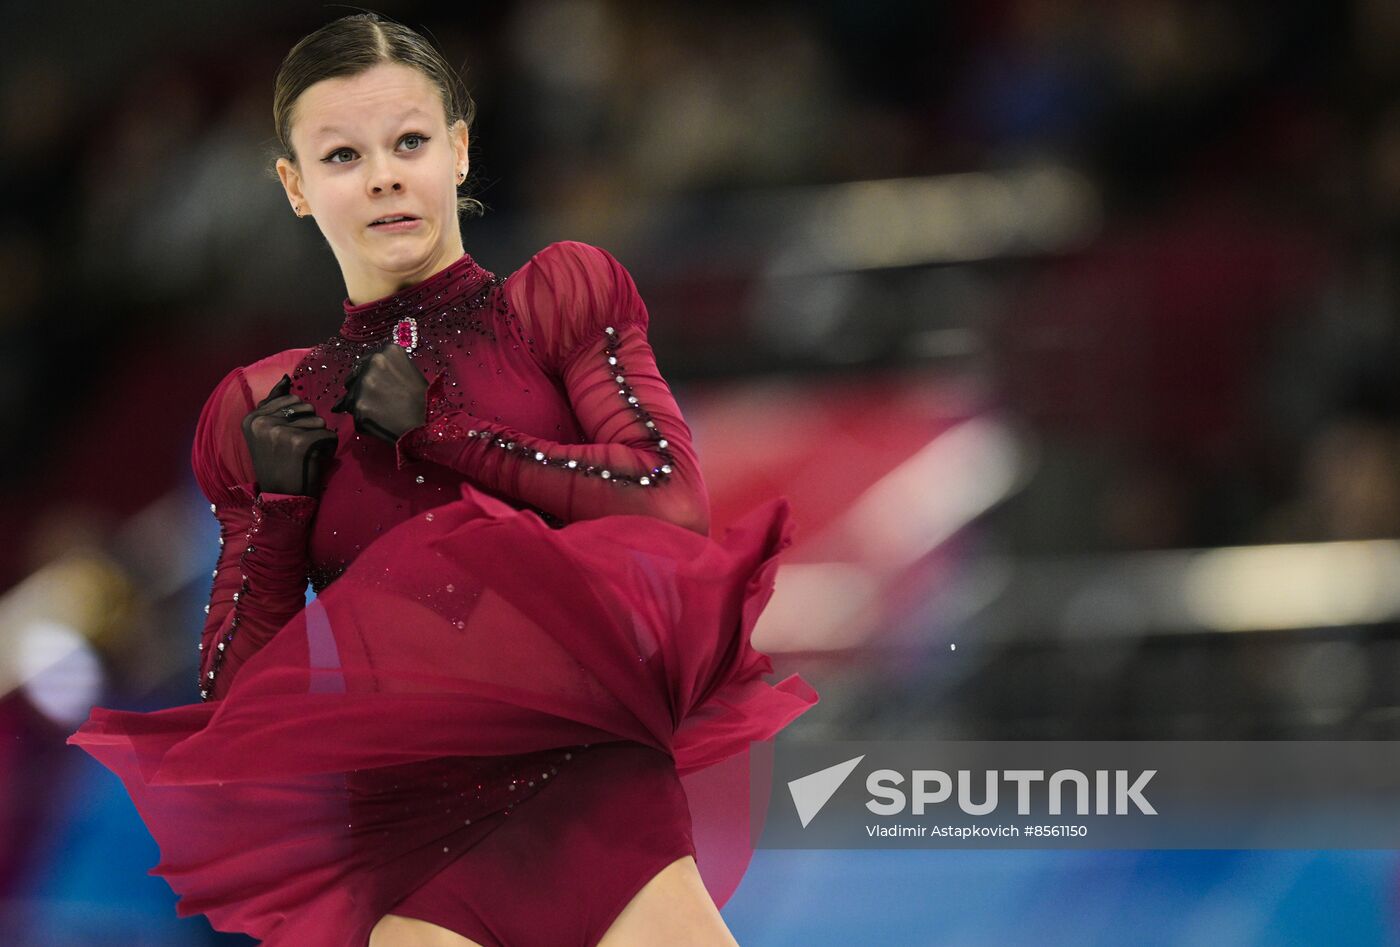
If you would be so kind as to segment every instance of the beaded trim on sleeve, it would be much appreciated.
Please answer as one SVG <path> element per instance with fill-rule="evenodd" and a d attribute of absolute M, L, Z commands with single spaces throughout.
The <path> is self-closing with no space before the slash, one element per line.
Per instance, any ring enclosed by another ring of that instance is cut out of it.
<path fill-rule="evenodd" d="M 442 375 L 435 379 L 427 394 L 427 415 L 431 420 L 408 436 L 411 448 L 418 449 L 429 443 L 458 440 L 464 437 L 479 438 L 501 449 L 514 452 L 520 447 L 517 456 L 540 464 L 578 473 L 586 477 L 598 477 L 620 485 L 657 486 L 668 481 L 676 463 L 667 439 L 658 428 L 652 416 L 640 403 L 626 379 L 624 368 L 616 354 L 619 338 L 615 327 L 609 326 L 604 329 L 607 340 L 602 354 L 613 373 L 613 379 L 618 385 L 617 394 L 629 404 L 647 429 L 662 462 L 643 474 L 624 474 L 562 455 L 552 456 L 540 450 L 534 450 L 498 435 L 497 431 L 489 428 L 464 430 L 452 418 L 450 412 L 453 406 L 441 388 Z"/>
<path fill-rule="evenodd" d="M 242 581 L 239 590 L 233 594 L 233 618 L 215 647 L 211 667 L 198 678 L 197 685 L 201 701 L 207 701 L 214 690 L 214 683 L 226 649 L 232 642 L 242 617 L 238 609 L 239 599 L 248 592 L 248 579 L 245 566 L 248 557 L 256 553 L 254 541 L 261 529 L 265 516 L 285 517 L 304 523 L 314 515 L 317 504 L 315 497 L 290 497 L 266 501 L 259 495 L 252 505 L 252 519 L 247 535 L 247 544 L 240 555 L 239 566 Z M 203 669 L 204 645 L 202 639 L 198 646 L 200 657 L 199 667 Z M 222 527 L 219 542 L 221 547 L 226 543 Z M 217 514 L 217 505 L 211 502 L 210 511 Z M 217 581 L 218 567 L 213 570 L 212 579 Z M 205 604 L 205 613 L 209 612 L 210 606 Z"/>

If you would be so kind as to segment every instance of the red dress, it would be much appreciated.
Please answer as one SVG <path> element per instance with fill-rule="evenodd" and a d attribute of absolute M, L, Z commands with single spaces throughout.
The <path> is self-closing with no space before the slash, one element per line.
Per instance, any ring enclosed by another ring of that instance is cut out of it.
<path fill-rule="evenodd" d="M 628 272 L 605 250 L 570 241 L 551 244 L 505 279 L 484 270 L 467 254 L 421 284 L 346 310 L 338 335 L 234 370 L 217 385 L 197 422 L 192 465 L 223 530 L 192 703 L 146 714 L 98 708 L 68 742 L 81 746 L 121 778 L 162 853 L 155 869 L 179 895 L 178 915 L 205 914 L 216 929 L 248 933 L 274 945 L 365 945 L 372 925 L 387 912 L 424 918 L 489 946 L 595 944 L 637 890 L 669 862 L 693 853 L 712 897 L 723 906 L 751 858 L 749 764 L 762 768 L 771 737 L 819 699 L 798 674 L 770 684 L 771 663 L 749 640 L 792 532 L 787 500 L 775 497 L 715 537 L 708 536 L 708 500 L 687 427 L 646 342 L 648 314 Z M 340 437 L 319 498 L 260 492 L 239 425 L 284 373 Z M 425 423 L 390 443 L 354 431 L 352 417 L 331 412 L 355 358 L 395 339 L 429 380 Z M 319 594 L 304 607 L 307 578 Z"/>

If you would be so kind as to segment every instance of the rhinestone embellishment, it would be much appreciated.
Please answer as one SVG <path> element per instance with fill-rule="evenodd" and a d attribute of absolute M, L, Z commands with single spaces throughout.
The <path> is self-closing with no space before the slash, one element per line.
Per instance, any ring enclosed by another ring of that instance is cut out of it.
<path fill-rule="evenodd" d="M 393 341 L 411 354 L 418 345 L 418 325 L 415 317 L 406 317 L 399 320 L 393 331 Z"/>
<path fill-rule="evenodd" d="M 242 551 L 239 562 L 242 579 L 239 590 L 233 593 L 234 614 L 221 640 L 217 642 L 216 649 L 213 653 L 213 661 L 206 676 L 202 674 L 197 684 L 201 701 L 207 701 L 213 693 L 216 675 L 222 663 L 227 645 L 231 643 L 237 630 L 242 616 L 237 607 L 239 597 L 248 591 L 248 583 L 244 564 L 249 554 L 253 552 L 251 540 L 261 525 L 261 510 L 255 503 L 253 522 L 248 531 L 249 544 Z M 199 650 L 202 656 L 205 650 L 201 641 Z"/>

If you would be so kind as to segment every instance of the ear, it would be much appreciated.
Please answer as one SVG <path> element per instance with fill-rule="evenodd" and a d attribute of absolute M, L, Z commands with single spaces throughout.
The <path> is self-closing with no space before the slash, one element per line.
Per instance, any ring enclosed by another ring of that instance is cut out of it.
<path fill-rule="evenodd" d="M 299 206 L 305 210 L 309 210 L 309 204 L 303 191 L 301 177 L 295 165 L 284 157 L 277 159 L 276 164 L 277 173 L 291 205 L 294 209 Z"/>
<path fill-rule="evenodd" d="M 456 162 L 454 166 L 463 171 L 469 171 L 469 135 L 465 120 L 458 119 L 449 130 L 449 138 L 454 149 Z"/>

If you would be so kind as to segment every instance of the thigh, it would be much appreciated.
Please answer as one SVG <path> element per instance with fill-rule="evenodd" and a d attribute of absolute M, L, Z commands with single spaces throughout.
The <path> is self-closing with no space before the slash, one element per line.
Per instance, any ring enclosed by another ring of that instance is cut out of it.
<path fill-rule="evenodd" d="M 688 855 L 671 863 L 650 879 L 625 907 L 598 943 L 597 947 L 638 947 L 642 945 L 664 943 L 673 947 L 739 947 L 705 887 L 694 858 Z"/>
<path fill-rule="evenodd" d="M 438 925 L 420 919 L 388 914 L 377 923 L 371 932 L 368 947 L 483 947 L 477 942 Z"/>

